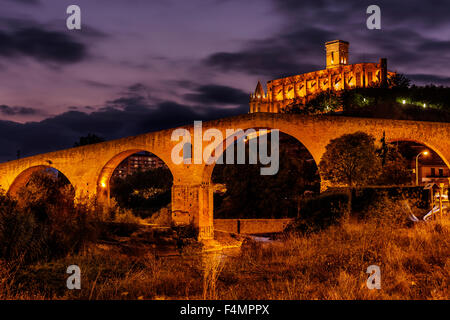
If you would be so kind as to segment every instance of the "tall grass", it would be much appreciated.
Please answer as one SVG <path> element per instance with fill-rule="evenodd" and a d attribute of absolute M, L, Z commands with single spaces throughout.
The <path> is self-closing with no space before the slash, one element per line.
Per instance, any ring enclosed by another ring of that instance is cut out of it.
<path fill-rule="evenodd" d="M 7 274 L 0 275 L 0 282 L 7 283 L 5 293 L 3 284 L 0 296 L 27 299 L 35 297 L 51 299 L 448 299 L 450 270 L 449 239 L 450 224 L 448 220 L 425 223 L 409 228 L 390 227 L 372 222 L 349 221 L 314 234 L 305 235 L 295 234 L 287 235 L 281 240 L 268 244 L 250 242 L 244 245 L 238 254 L 224 259 L 216 256 L 186 255 L 159 258 L 152 254 L 133 256 L 94 247 L 81 254 L 71 255 L 50 263 L 40 263 L 21 270 L 12 276 Z M 82 289 L 73 291 L 65 289 L 66 267 L 72 264 L 78 264 L 82 271 Z M 365 286 L 368 276 L 366 272 L 368 265 L 378 265 L 381 269 L 381 290 L 370 290 Z"/>
<path fill-rule="evenodd" d="M 267 299 L 449 299 L 450 246 L 449 237 L 450 225 L 448 221 L 442 222 L 423 223 L 412 228 L 400 228 L 369 222 L 348 221 L 338 226 L 334 226 L 317 234 L 288 236 L 282 241 L 266 246 L 260 244 L 250 246 L 243 250 L 242 256 L 227 264 L 223 274 L 223 285 L 219 289 L 221 299 L 244 299 L 248 298 Z M 382 290 L 369 290 L 366 286 L 366 281 L 369 275 L 365 273 L 368 266 L 373 264 L 381 267 Z"/>
<path fill-rule="evenodd" d="M 142 250 L 121 251 L 97 241 L 104 222 L 128 226 L 136 222 L 127 212 L 119 209 L 105 210 L 93 202 L 66 203 L 64 199 L 60 200 L 63 205 L 57 206 L 58 202 L 42 202 L 36 197 L 29 203 L 20 203 L 3 196 L 0 201 L 0 299 L 268 299 L 448 299 L 450 295 L 450 222 L 448 218 L 411 225 L 405 223 L 407 214 L 402 204 L 385 197 L 368 208 L 363 215 L 335 219 L 312 230 L 300 228 L 300 232 L 287 232 L 277 241 L 267 244 L 249 241 L 236 253 L 228 257 L 218 254 L 201 254 L 195 242 L 179 248 L 179 255 L 162 258 L 151 251 L 146 237 L 140 238 Z M 81 290 L 66 289 L 67 269 L 68 265 L 78 265 L 81 270 Z M 365 284 L 369 275 L 365 272 L 370 264 L 381 267 L 381 290 L 369 290 Z M 173 232 L 181 239 L 190 238 L 194 232 L 189 228 L 178 228 Z M 315 211 L 311 210 L 311 221 L 316 220 Z"/>
<path fill-rule="evenodd" d="M 218 279 L 223 268 L 225 264 L 224 258 L 222 254 L 212 253 L 208 253 L 210 254 L 205 254 L 202 260 L 203 264 L 203 294 L 202 298 L 206 300 L 207 299 L 218 299 L 219 295 L 217 291 L 217 285 Z"/>

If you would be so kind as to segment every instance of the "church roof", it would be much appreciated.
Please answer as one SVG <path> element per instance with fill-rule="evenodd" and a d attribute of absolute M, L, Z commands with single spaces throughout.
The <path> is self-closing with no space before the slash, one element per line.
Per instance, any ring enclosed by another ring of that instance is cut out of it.
<path fill-rule="evenodd" d="M 260 82 L 259 80 L 255 90 L 255 95 L 265 96 L 264 95 L 265 93 Z"/>

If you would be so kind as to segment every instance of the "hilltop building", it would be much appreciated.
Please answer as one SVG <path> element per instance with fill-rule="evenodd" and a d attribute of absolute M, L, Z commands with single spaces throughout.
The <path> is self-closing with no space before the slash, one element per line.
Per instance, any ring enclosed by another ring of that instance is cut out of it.
<path fill-rule="evenodd" d="M 342 40 L 333 40 L 325 43 L 326 53 L 326 69 L 269 81 L 267 83 L 267 95 L 259 81 L 255 91 L 250 97 L 250 113 L 257 112 L 270 112 L 275 113 L 284 112 L 287 106 L 295 104 L 304 104 L 319 93 L 329 90 L 333 90 L 337 91 L 346 89 L 362 87 L 369 87 L 375 85 L 387 86 L 387 79 L 395 73 L 387 71 L 387 59 L 381 58 L 378 63 L 368 63 L 348 64 L 349 58 L 349 43 Z"/>

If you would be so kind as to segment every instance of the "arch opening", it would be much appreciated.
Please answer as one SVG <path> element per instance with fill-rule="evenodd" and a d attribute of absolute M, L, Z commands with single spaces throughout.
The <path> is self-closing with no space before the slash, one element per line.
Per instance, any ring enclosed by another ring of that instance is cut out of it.
<path fill-rule="evenodd" d="M 450 183 L 450 169 L 448 161 L 444 158 L 440 152 L 430 145 L 415 140 L 397 139 L 392 139 L 388 142 L 397 148 L 400 154 L 406 159 L 407 169 L 410 173 L 410 179 L 409 183 L 412 185 L 416 185 L 423 186 L 430 183 L 434 183 L 439 185 L 442 183 L 448 187 Z"/>
<path fill-rule="evenodd" d="M 158 213 L 170 216 L 171 190 L 173 183 L 173 176 L 171 170 L 161 158 L 150 152 L 140 149 L 133 149 L 119 153 L 107 162 L 98 178 L 97 193 L 99 200 L 111 206 L 111 198 L 122 208 L 130 209 L 134 215 L 144 218 L 151 217 L 153 214 Z"/>
<path fill-rule="evenodd" d="M 300 198 L 320 192 L 320 179 L 317 165 L 313 157 L 306 147 L 297 138 L 279 131 L 279 165 L 278 172 L 273 175 L 261 175 L 261 168 L 268 166 L 260 163 L 259 154 L 257 164 L 250 164 L 250 144 L 255 141 L 259 151 L 264 140 L 260 135 L 244 136 L 237 139 L 227 139 L 214 151 L 216 155 L 223 152 L 224 164 L 215 162 L 205 166 L 204 181 L 211 182 L 213 190 L 213 214 L 215 219 L 225 219 L 229 218 L 240 219 L 268 219 L 291 218 L 296 217 L 299 209 L 298 204 Z M 226 164 L 227 153 L 232 152 L 235 160 L 238 156 L 238 140 L 242 138 L 245 145 L 245 164 Z M 276 142 L 272 133 L 268 130 L 266 139 L 268 154 L 272 149 L 272 144 Z"/>
<path fill-rule="evenodd" d="M 25 192 L 38 192 L 39 190 L 44 188 L 48 191 L 60 191 L 63 189 L 68 189 L 65 191 L 69 196 L 73 198 L 75 197 L 75 190 L 72 184 L 66 176 L 62 172 L 55 168 L 47 165 L 38 165 L 26 169 L 17 176 L 9 188 L 7 194 L 13 197 L 17 197 L 21 195 Z"/>

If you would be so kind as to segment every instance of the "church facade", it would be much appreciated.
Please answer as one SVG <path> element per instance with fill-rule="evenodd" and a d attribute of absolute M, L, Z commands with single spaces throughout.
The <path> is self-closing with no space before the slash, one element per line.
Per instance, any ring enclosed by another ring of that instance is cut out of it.
<path fill-rule="evenodd" d="M 348 64 L 349 46 L 348 42 L 341 40 L 333 40 L 325 43 L 326 53 L 326 69 L 289 77 L 272 80 L 267 82 L 267 93 L 265 93 L 263 87 L 259 81 L 254 93 L 250 95 L 250 113 L 259 112 L 270 112 L 275 113 L 284 112 L 287 106 L 295 104 L 304 104 L 319 93 L 329 90 L 333 90 L 337 91 L 342 90 L 361 87 L 368 87 L 376 85 L 387 86 L 388 77 L 396 73 L 387 71 L 387 59 L 381 58 L 378 63 L 368 63 Z"/>

